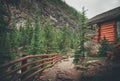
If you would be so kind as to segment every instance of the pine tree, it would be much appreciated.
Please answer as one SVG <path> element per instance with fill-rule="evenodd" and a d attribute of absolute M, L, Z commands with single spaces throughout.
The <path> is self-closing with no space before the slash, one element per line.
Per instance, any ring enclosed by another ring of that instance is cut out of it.
<path fill-rule="evenodd" d="M 35 54 L 39 53 L 39 43 L 40 39 L 39 38 L 40 26 L 37 18 L 36 20 L 33 27 L 34 27 L 34 28 L 31 41 L 30 48 L 30 53 Z"/>
<path fill-rule="evenodd" d="M 32 34 L 31 36 L 32 30 L 31 31 L 32 26 L 31 28 L 32 25 L 28 17 L 27 20 L 25 24 L 25 34 L 24 34 L 26 39 L 25 42 L 26 42 L 26 46 L 28 46 L 30 43 L 31 38 Z"/>
<path fill-rule="evenodd" d="M 78 50 L 77 48 L 74 56 L 74 62 L 76 65 L 79 61 L 80 57 L 84 59 L 85 55 L 85 49 L 84 45 L 86 37 L 85 39 L 86 30 L 85 26 L 86 28 L 85 23 L 85 19 L 86 21 L 85 16 L 85 11 L 83 6 L 82 11 L 82 17 L 80 21 L 81 21 L 80 24 L 80 31 L 79 29 L 80 33 L 80 40 L 79 38 L 80 42 L 79 41 L 80 45 L 79 44 Z"/>
<path fill-rule="evenodd" d="M 62 30 L 58 29 L 56 29 L 56 52 L 59 53 L 63 53 L 61 52 L 62 50 L 62 49 L 61 45 L 63 33 Z"/>
<path fill-rule="evenodd" d="M 68 50 L 69 52 L 70 44 L 70 32 L 68 28 L 66 27 L 68 26 L 64 26 L 62 30 L 62 37 L 60 42 L 60 46 L 59 46 L 61 51 L 63 52 L 61 53 L 67 54 Z"/>
<path fill-rule="evenodd" d="M 18 48 L 22 46 L 22 33 L 23 29 L 21 25 L 19 28 L 19 30 L 17 30 L 17 34 L 15 35 L 17 35 L 16 39 L 17 43 L 16 41 L 17 48 Z"/>
<path fill-rule="evenodd" d="M 71 33 L 70 38 L 70 45 L 71 49 L 76 49 L 78 46 L 79 40 L 79 38 L 80 40 L 79 35 L 76 29 L 74 29 L 69 33 Z"/>
<path fill-rule="evenodd" d="M 7 38 L 9 50 L 9 53 L 11 57 L 11 60 L 14 60 L 15 59 L 17 55 L 16 56 L 17 48 L 18 48 L 17 45 L 17 29 L 15 24 L 14 21 L 10 27 L 11 29 L 10 33 L 9 31 L 7 35 L 8 37 Z"/>
<path fill-rule="evenodd" d="M 108 43 L 105 36 L 104 38 L 101 42 L 101 46 L 99 48 L 98 54 L 97 52 L 98 57 L 106 57 L 107 56 L 106 51 L 107 51 L 109 46 L 108 47 Z"/>
<path fill-rule="evenodd" d="M 7 33 L 9 29 L 8 30 L 8 25 L 9 23 L 3 18 L 6 17 L 9 19 L 9 15 L 7 11 L 4 7 L 4 6 L 1 2 L 0 0 L 0 65 L 5 63 L 7 61 L 7 57 L 9 61 L 10 56 L 9 58 L 8 55 L 8 50 L 10 49 L 7 49 L 6 41 Z M 4 59 L 3 60 L 3 58 L 4 58 Z"/>
<path fill-rule="evenodd" d="M 56 42 L 55 44 L 56 40 L 56 36 L 54 27 L 52 23 L 51 23 L 48 19 L 44 25 L 44 30 L 45 34 L 44 32 L 45 40 L 44 42 L 47 55 L 49 53 L 50 53 L 54 52 L 55 46 Z"/>

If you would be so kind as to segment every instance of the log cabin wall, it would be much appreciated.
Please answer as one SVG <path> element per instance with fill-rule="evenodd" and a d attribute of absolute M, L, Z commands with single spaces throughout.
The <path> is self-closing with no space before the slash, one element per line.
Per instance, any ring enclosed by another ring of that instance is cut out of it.
<path fill-rule="evenodd" d="M 105 36 L 108 41 L 108 42 L 112 42 L 115 41 L 115 33 L 116 35 L 115 30 L 115 21 L 107 21 L 109 22 L 105 22 L 101 24 L 100 29 L 100 42 L 104 37 Z"/>
<path fill-rule="evenodd" d="M 102 23 L 96 27 L 96 33 L 95 33 L 93 41 L 98 42 L 100 42 L 104 37 L 105 36 L 108 41 L 109 42 L 111 42 L 115 41 L 115 33 L 116 35 L 115 30 L 115 21 L 110 21 Z"/>
<path fill-rule="evenodd" d="M 96 33 L 94 39 L 94 40 L 99 42 L 103 39 L 104 35 L 109 42 L 113 42 L 117 40 L 120 40 L 120 6 L 118 7 L 117 7 L 108 11 L 102 13 L 97 15 L 94 17 L 88 20 L 87 23 L 88 25 L 92 25 L 96 24 L 100 26 L 98 28 L 97 26 Z M 97 29 L 99 29 L 99 32 L 101 33 L 98 33 Z M 97 35 L 98 34 L 100 35 Z"/>
<path fill-rule="evenodd" d="M 95 32 L 93 40 L 95 42 L 99 42 L 99 28 L 101 28 L 97 26 Z"/>

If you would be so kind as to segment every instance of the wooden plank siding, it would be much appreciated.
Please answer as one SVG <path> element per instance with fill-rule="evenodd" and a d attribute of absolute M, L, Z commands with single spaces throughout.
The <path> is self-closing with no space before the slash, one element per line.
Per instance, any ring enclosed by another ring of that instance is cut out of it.
<path fill-rule="evenodd" d="M 100 39 L 101 41 L 104 37 L 105 36 L 108 41 L 109 42 L 113 42 L 115 39 L 115 29 L 114 25 L 115 27 L 115 22 L 113 21 L 108 21 L 110 22 L 106 22 L 102 24 L 101 24 L 100 28 L 101 26 L 100 31 L 101 31 L 100 34 Z"/>
<path fill-rule="evenodd" d="M 93 40 L 94 42 L 98 42 L 99 38 L 99 27 L 96 27 L 95 34 Z"/>
<path fill-rule="evenodd" d="M 107 22 L 101 23 L 99 27 L 96 28 L 96 33 L 94 37 L 94 41 L 96 42 L 100 42 L 104 37 L 105 36 L 108 41 L 108 42 L 112 42 L 115 41 L 115 33 L 116 35 L 115 30 L 115 21 L 109 21 Z"/>

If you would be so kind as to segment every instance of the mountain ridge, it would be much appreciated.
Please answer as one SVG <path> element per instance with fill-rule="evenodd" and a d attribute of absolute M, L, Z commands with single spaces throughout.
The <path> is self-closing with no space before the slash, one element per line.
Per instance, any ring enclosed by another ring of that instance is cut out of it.
<path fill-rule="evenodd" d="M 8 7 L 11 9 L 9 9 L 11 14 L 11 24 L 14 21 L 19 27 L 22 24 L 24 24 L 28 17 L 31 21 L 34 21 L 36 17 L 36 12 L 39 17 L 40 15 L 41 21 L 41 22 L 45 22 L 46 19 L 49 19 L 55 26 L 60 28 L 64 26 L 68 26 L 70 28 L 76 28 L 78 27 L 79 19 L 77 16 L 77 15 L 81 15 L 76 11 L 74 11 L 74 8 L 70 7 L 64 2 L 60 0 L 63 3 L 57 3 L 60 1 L 58 0 L 55 2 L 55 0 L 43 0 L 39 1 L 37 0 L 33 2 L 32 1 L 32 0 L 23 1 L 21 0 L 21 3 L 20 3 L 18 8 L 17 8 L 13 6 Z M 73 9 L 74 13 L 71 13 L 72 9 L 71 11 L 69 10 L 70 8 Z M 75 12 L 75 16 L 74 14 Z"/>

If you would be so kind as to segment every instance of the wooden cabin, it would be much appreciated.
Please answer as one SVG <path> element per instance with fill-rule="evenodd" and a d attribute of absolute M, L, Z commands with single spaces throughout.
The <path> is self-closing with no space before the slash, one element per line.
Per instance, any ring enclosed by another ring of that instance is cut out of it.
<path fill-rule="evenodd" d="M 120 38 L 120 7 L 116 7 L 118 8 L 113 9 L 98 15 L 88 20 L 87 23 L 90 27 L 90 25 L 93 26 L 91 25 L 96 25 L 96 32 L 93 39 L 94 39 L 95 42 L 100 42 L 105 36 L 106 38 L 109 42 L 114 42 L 115 40 Z"/>

